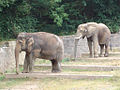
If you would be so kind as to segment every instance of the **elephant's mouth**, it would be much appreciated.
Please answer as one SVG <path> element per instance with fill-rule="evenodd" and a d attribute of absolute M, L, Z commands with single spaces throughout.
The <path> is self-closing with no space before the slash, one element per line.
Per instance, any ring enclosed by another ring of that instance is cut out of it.
<path fill-rule="evenodd" d="M 21 51 L 26 51 L 26 49 L 25 48 L 21 48 Z"/>
<path fill-rule="evenodd" d="M 82 36 L 82 39 L 86 38 L 84 37 L 86 36 Z"/>
<path fill-rule="evenodd" d="M 85 38 L 85 34 L 84 36 L 78 36 L 74 38 L 76 39 L 84 39 Z"/>

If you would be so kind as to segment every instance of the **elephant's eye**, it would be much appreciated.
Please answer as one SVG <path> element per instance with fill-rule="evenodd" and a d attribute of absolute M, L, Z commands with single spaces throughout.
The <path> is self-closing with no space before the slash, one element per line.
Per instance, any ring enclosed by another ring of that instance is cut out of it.
<path fill-rule="evenodd" d="M 78 30 L 81 32 L 82 32 L 82 30 Z"/>
<path fill-rule="evenodd" d="M 83 33 L 84 31 L 85 30 L 80 30 L 80 33 Z"/>
<path fill-rule="evenodd" d="M 19 43 L 22 43 L 24 41 L 20 40 L 19 39 Z"/>
<path fill-rule="evenodd" d="M 84 31 L 85 32 L 87 32 L 86 28 Z"/>

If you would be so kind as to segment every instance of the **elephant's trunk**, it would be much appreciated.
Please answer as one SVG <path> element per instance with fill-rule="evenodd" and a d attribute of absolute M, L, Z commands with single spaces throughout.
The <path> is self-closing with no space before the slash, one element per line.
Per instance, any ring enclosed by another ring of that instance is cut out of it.
<path fill-rule="evenodd" d="M 79 30 L 77 30 L 75 37 L 75 39 L 81 39 L 83 37 L 82 32 L 81 34 Z"/>
<path fill-rule="evenodd" d="M 79 39 L 75 39 L 74 42 L 75 40 L 74 47 L 74 61 L 76 59 L 77 47 L 77 46 Z"/>
<path fill-rule="evenodd" d="M 15 50 L 15 54 L 16 66 L 16 74 L 19 74 L 19 54 L 21 50 L 21 46 L 19 42 L 17 40 Z"/>

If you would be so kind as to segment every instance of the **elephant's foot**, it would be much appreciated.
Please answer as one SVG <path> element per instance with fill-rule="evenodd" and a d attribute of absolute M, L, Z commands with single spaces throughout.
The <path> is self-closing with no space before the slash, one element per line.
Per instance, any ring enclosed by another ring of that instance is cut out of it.
<path fill-rule="evenodd" d="M 94 58 L 98 58 L 98 55 L 94 55 Z"/>
<path fill-rule="evenodd" d="M 94 57 L 91 53 L 89 56 L 89 58 L 93 58 Z"/>
<path fill-rule="evenodd" d="M 62 71 L 60 70 L 55 69 L 51 71 L 53 72 L 51 73 L 60 73 Z"/>
<path fill-rule="evenodd" d="M 22 73 L 29 73 L 29 71 L 25 70 L 23 70 Z"/>
<path fill-rule="evenodd" d="M 28 73 L 33 73 L 33 71 L 29 71 Z"/>
<path fill-rule="evenodd" d="M 54 65 L 52 69 L 52 73 L 57 73 L 61 72 L 61 70 L 59 65 Z"/>
<path fill-rule="evenodd" d="M 57 73 L 61 72 L 61 67 L 60 63 L 56 60 L 51 60 L 52 64 L 52 71 L 53 73 Z"/>
<path fill-rule="evenodd" d="M 104 55 L 102 54 L 100 54 L 99 57 L 104 57 Z"/>
<path fill-rule="evenodd" d="M 104 54 L 105 57 L 108 57 L 108 54 Z"/>
<path fill-rule="evenodd" d="M 16 72 L 17 76 L 19 73 L 17 70 Z"/>
<path fill-rule="evenodd" d="M 33 73 L 33 69 L 28 71 L 30 72 L 28 73 Z"/>
<path fill-rule="evenodd" d="M 17 68 L 16 70 L 16 74 L 19 74 L 19 70 Z"/>
<path fill-rule="evenodd" d="M 93 58 L 93 56 L 89 56 L 89 58 Z"/>

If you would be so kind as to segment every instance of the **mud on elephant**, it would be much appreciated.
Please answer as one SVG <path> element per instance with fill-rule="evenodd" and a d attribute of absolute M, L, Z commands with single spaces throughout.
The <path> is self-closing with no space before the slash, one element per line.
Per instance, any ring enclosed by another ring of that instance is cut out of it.
<path fill-rule="evenodd" d="M 35 33 L 20 33 L 17 38 L 16 43 L 15 51 L 16 67 L 16 73 L 19 74 L 19 54 L 21 51 L 25 51 L 26 53 L 24 63 L 24 68 L 23 72 L 25 73 L 32 72 L 34 64 L 35 59 L 38 58 L 46 59 L 51 61 L 52 65 L 52 72 L 59 72 L 61 71 L 61 67 L 60 64 L 64 54 L 64 50 L 63 41 L 57 36 L 56 35 L 44 32 L 39 32 Z"/>
<path fill-rule="evenodd" d="M 88 22 L 89 23 L 80 24 L 77 29 L 77 37 L 75 39 L 75 44 L 77 44 L 80 38 L 82 38 L 86 37 L 88 42 L 88 45 L 90 53 L 90 57 L 98 57 L 98 44 L 100 47 L 100 55 L 99 55 L 100 57 L 103 56 L 107 57 L 109 53 L 109 50 L 108 50 L 110 38 L 111 33 L 109 29 L 106 25 L 102 23 Z M 105 48 L 105 55 L 104 52 L 104 46 Z M 94 54 L 93 52 L 92 50 L 94 50 Z"/>

